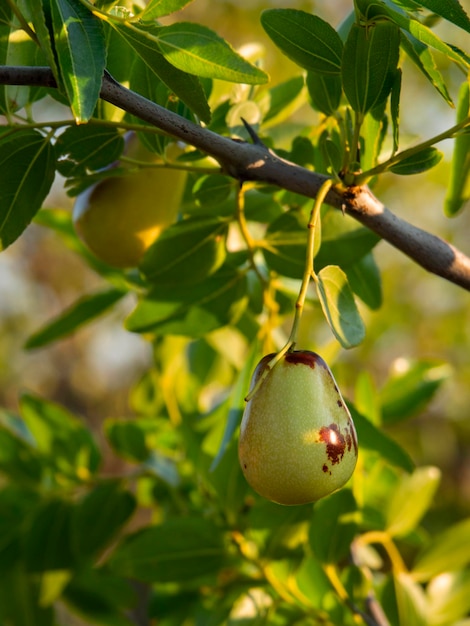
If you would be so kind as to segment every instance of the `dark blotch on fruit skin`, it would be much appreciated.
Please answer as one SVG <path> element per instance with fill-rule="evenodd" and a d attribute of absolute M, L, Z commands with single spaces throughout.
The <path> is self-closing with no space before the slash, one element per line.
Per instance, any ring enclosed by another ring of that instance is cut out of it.
<path fill-rule="evenodd" d="M 322 471 L 325 473 L 326 473 L 330 472 L 329 473 L 331 476 L 331 471 L 329 471 L 328 467 L 325 463 L 322 467 Z"/>
<path fill-rule="evenodd" d="M 328 368 L 325 362 L 317 353 L 310 351 L 292 351 L 286 353 L 285 357 L 285 361 L 289 363 L 296 364 L 302 364 L 307 366 L 313 369 L 318 365 L 328 370 Z"/>
<path fill-rule="evenodd" d="M 337 425 L 333 423 L 326 427 L 322 427 L 319 432 L 320 441 L 326 444 L 326 453 L 328 458 L 332 464 L 338 464 L 342 459 L 344 455 L 346 447 L 346 439 L 341 433 Z"/>
<path fill-rule="evenodd" d="M 337 404 L 340 408 L 343 406 L 343 404 L 340 399 L 339 401 L 338 399 Z"/>

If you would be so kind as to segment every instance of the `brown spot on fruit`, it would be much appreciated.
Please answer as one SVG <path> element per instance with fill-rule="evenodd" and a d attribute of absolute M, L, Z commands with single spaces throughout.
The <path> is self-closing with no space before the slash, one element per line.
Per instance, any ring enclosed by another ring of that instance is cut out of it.
<path fill-rule="evenodd" d="M 338 399 L 337 404 L 340 408 L 343 406 L 343 404 L 340 399 L 339 401 Z"/>
<path fill-rule="evenodd" d="M 326 369 L 327 367 L 326 363 L 323 360 L 317 353 L 309 351 L 292 351 L 286 353 L 285 357 L 285 361 L 296 365 L 301 364 L 305 365 L 313 369 L 318 365 Z"/>
<path fill-rule="evenodd" d="M 319 432 L 320 441 L 326 444 L 326 453 L 328 458 L 332 464 L 338 464 L 343 458 L 346 446 L 346 442 L 345 438 L 341 433 L 337 425 L 333 423 L 326 427 L 322 427 Z"/>

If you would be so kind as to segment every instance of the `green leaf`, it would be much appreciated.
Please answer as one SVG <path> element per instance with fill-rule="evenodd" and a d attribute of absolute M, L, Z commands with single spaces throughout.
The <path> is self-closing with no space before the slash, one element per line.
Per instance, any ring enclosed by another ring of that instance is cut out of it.
<path fill-rule="evenodd" d="M 395 81 L 392 87 L 390 103 L 390 110 L 392 122 L 393 140 L 393 146 L 392 153 L 395 154 L 399 146 L 399 132 L 400 110 L 400 103 L 402 80 L 402 71 L 399 67 L 395 76 Z"/>
<path fill-rule="evenodd" d="M 419 467 L 412 474 L 403 476 L 389 503 L 386 516 L 386 530 L 392 536 L 398 537 L 407 535 L 416 529 L 421 519 L 428 510 L 432 504 L 434 496 L 439 485 L 441 476 L 440 471 L 435 467 Z"/>
<path fill-rule="evenodd" d="M 2 577 L 2 583 L 0 586 L 0 619 L 3 624 L 11 624 L 15 626 L 55 626 L 57 623 L 53 608 L 41 606 L 39 597 L 40 591 L 39 581 L 31 577 L 25 570 L 24 566 L 20 564 L 11 568 L 7 575 Z"/>
<path fill-rule="evenodd" d="M 468 16 L 458 0 L 414 0 L 420 5 L 449 21 L 470 33 L 470 20 Z"/>
<path fill-rule="evenodd" d="M 393 465 L 403 469 L 408 472 L 413 471 L 414 465 L 412 460 L 402 447 L 382 431 L 375 426 L 352 406 L 348 402 L 348 406 L 351 412 L 357 432 L 359 447 L 377 452 L 383 460 L 387 461 Z"/>
<path fill-rule="evenodd" d="M 191 2 L 193 0 L 150 0 L 143 11 L 139 15 L 139 19 L 146 21 L 152 21 L 171 14 L 178 11 Z"/>
<path fill-rule="evenodd" d="M 43 572 L 49 570 L 62 570 L 71 569 L 75 563 L 75 558 L 72 551 L 71 536 L 72 505 L 64 500 L 58 499 L 51 499 L 40 506 L 33 516 L 25 540 L 25 559 L 28 570 L 32 572 Z"/>
<path fill-rule="evenodd" d="M 380 240 L 380 237 L 369 229 L 358 225 L 356 221 L 337 210 L 328 210 L 322 218 L 321 223 L 322 235 L 320 248 L 315 258 L 315 267 L 317 271 L 328 265 L 338 265 L 345 270 L 356 263 L 373 249 Z"/>
<path fill-rule="evenodd" d="M 86 481 L 96 472 L 101 458 L 100 453 L 89 429 L 75 417 L 60 406 L 42 399 L 38 396 L 26 393 L 21 396 L 20 402 L 21 414 L 33 437 L 38 451 L 47 458 L 48 463 L 54 470 L 59 482 L 69 479 L 74 482 Z"/>
<path fill-rule="evenodd" d="M 175 285 L 156 287 L 144 298 L 140 300 L 136 308 L 126 320 L 126 328 L 131 331 L 141 333 L 151 331 L 161 334 L 176 334 L 194 337 L 200 337 L 209 332 L 230 323 L 238 319 L 247 303 L 246 286 L 246 276 L 234 270 L 222 268 L 217 273 L 204 281 L 194 285 Z"/>
<path fill-rule="evenodd" d="M 61 82 L 64 86 L 72 111 L 77 123 L 87 122 L 92 115 L 99 97 L 106 60 L 106 52 L 104 36 L 100 20 L 96 17 L 77 0 L 51 0 L 51 12 L 54 37 L 54 45 L 60 70 Z"/>
<path fill-rule="evenodd" d="M 121 156 L 124 148 L 124 139 L 116 128 L 103 127 L 92 125 L 83 125 L 68 127 L 58 138 L 55 145 L 58 172 L 66 177 L 85 176 L 90 170 L 97 171 L 111 164 Z"/>
<path fill-rule="evenodd" d="M 51 68 L 56 82 L 59 83 L 60 79 L 51 38 L 51 34 L 47 25 L 45 12 L 44 9 L 45 3 L 41 0 L 28 0 L 32 23 L 41 49 L 47 61 L 47 65 Z"/>
<path fill-rule="evenodd" d="M 192 75 L 175 67 L 161 54 L 156 41 L 156 37 L 159 30 L 156 26 L 147 26 L 139 31 L 122 24 L 111 22 L 111 25 L 122 38 L 135 52 L 148 69 L 150 73 L 164 84 L 170 92 L 175 94 L 183 103 L 206 123 L 210 121 L 210 111 L 206 96 L 199 79 Z M 155 89 L 157 85 L 151 85 L 150 89 Z"/>
<path fill-rule="evenodd" d="M 408 32 L 420 42 L 437 50 L 453 61 L 460 65 L 470 66 L 470 63 L 462 53 L 443 41 L 429 28 L 420 22 L 407 15 L 394 10 L 384 4 L 375 4 L 370 4 L 370 9 L 368 13 L 369 19 L 380 17 L 387 17 L 395 23 L 400 28 Z"/>
<path fill-rule="evenodd" d="M 433 147 L 428 147 L 399 161 L 388 168 L 392 172 L 399 175 L 414 175 L 429 170 L 440 162 L 443 156 L 442 152 Z"/>
<path fill-rule="evenodd" d="M 338 563 L 348 556 L 352 540 L 357 532 L 357 524 L 353 516 L 357 509 L 353 493 L 348 489 L 344 489 L 322 499 L 315 504 L 309 530 L 309 543 L 314 555 L 323 563 Z"/>
<path fill-rule="evenodd" d="M 263 128 L 270 127 L 278 124 L 289 118 L 304 102 L 304 80 L 303 76 L 295 76 L 283 82 L 276 85 L 268 90 L 255 94 L 254 98 L 264 113 L 263 118 Z"/>
<path fill-rule="evenodd" d="M 41 347 L 69 335 L 85 324 L 89 322 L 105 312 L 126 295 L 127 292 L 119 289 L 110 289 L 105 291 L 82 297 L 53 320 L 31 335 L 28 339 L 25 345 L 26 350 Z"/>
<path fill-rule="evenodd" d="M 402 31 L 401 36 L 401 46 L 408 56 L 419 69 L 427 79 L 450 106 L 453 106 L 453 101 L 449 93 L 441 73 L 437 68 L 434 58 L 431 51 L 428 46 L 424 44 L 408 33 Z"/>
<path fill-rule="evenodd" d="M 470 132 L 457 135 L 454 140 L 454 145 L 452 157 L 450 175 L 446 195 L 444 202 L 444 213 L 450 217 L 459 213 L 470 198 Z M 468 117 L 470 110 L 470 84 L 468 80 L 460 86 L 457 106 L 456 119 L 456 123 L 460 123 Z"/>
<path fill-rule="evenodd" d="M 55 168 L 54 149 L 49 140 L 36 131 L 29 130 L 20 132 L 0 140 L 0 250 L 6 248 L 18 238 L 31 221 L 40 208 L 50 189 L 55 176 Z"/>
<path fill-rule="evenodd" d="M 468 616 L 470 609 L 470 572 L 468 571 L 447 572 L 431 580 L 426 589 L 429 600 L 429 610 L 428 612 L 429 626 L 440 626 L 448 624 L 460 624 L 465 626 L 465 621 L 459 621 Z"/>
<path fill-rule="evenodd" d="M 392 22 L 378 22 L 373 25 L 361 26 L 353 23 L 344 47 L 342 66 L 342 78 L 344 92 L 351 106 L 355 112 L 363 116 L 369 111 L 386 100 L 394 84 L 399 55 L 400 30 Z"/>
<path fill-rule="evenodd" d="M 340 75 L 334 75 L 322 74 L 317 72 L 309 71 L 307 75 L 306 82 L 313 108 L 321 112 L 326 116 L 330 116 L 334 114 L 338 108 L 340 104 L 342 93 L 342 83 Z"/>
<path fill-rule="evenodd" d="M 423 410 L 443 383 L 451 375 L 451 368 L 445 363 L 428 360 L 419 361 L 406 363 L 406 367 L 396 372 L 387 380 L 380 393 L 380 398 L 382 409 L 382 420 L 384 424 L 392 424 L 415 415 Z"/>
<path fill-rule="evenodd" d="M 113 571 L 127 577 L 148 582 L 182 582 L 196 580 L 218 572 L 224 561 L 224 550 L 220 531 L 210 522 L 202 518 L 192 517 L 182 517 L 168 520 L 157 526 L 149 527 L 129 537 L 116 549 L 109 563 Z"/>
<path fill-rule="evenodd" d="M 37 483 L 41 480 L 43 469 L 41 462 L 37 455 L 30 445 L 14 434 L 10 429 L 0 425 L 0 472 L 18 483 Z"/>
<path fill-rule="evenodd" d="M 308 218 L 304 211 L 294 210 L 283 214 L 268 226 L 262 248 L 263 255 L 269 268 L 284 276 L 301 279 L 304 273 L 308 230 L 307 232 Z"/>
<path fill-rule="evenodd" d="M 417 557 L 411 572 L 414 578 L 420 581 L 426 581 L 444 572 L 457 571 L 466 567 L 470 562 L 470 542 L 467 540 L 470 535 L 470 518 L 466 519 L 446 528 L 442 533 L 433 536 L 432 540 Z"/>
<path fill-rule="evenodd" d="M 135 498 L 127 491 L 123 490 L 119 481 L 111 480 L 99 484 L 83 497 L 73 508 L 71 523 L 71 541 L 76 558 L 82 560 L 95 556 L 114 540 L 116 534 L 128 520 L 134 511 L 136 506 Z"/>
<path fill-rule="evenodd" d="M 406 572 L 401 572 L 394 576 L 394 584 L 397 606 L 398 604 L 399 623 L 409 626 L 430 626 L 427 617 L 428 613 L 427 600 L 425 593 L 422 587 Z"/>
<path fill-rule="evenodd" d="M 339 74 L 341 70 L 341 60 L 343 49 L 342 41 L 332 26 L 317 16 L 296 9 L 268 9 L 261 14 L 261 24 L 271 39 L 287 57 L 304 69 L 326 74 Z"/>
<path fill-rule="evenodd" d="M 364 256 L 356 263 L 345 268 L 345 271 L 352 290 L 370 309 L 375 310 L 379 309 L 382 304 L 382 288 L 381 275 L 372 253 L 369 253 Z"/>
<path fill-rule="evenodd" d="M 214 214 L 214 209 L 225 202 L 233 193 L 235 186 L 233 178 L 219 174 L 211 174 L 213 175 L 202 176 L 198 178 L 192 189 L 192 196 L 201 209 L 200 215 L 205 209 L 209 214 Z M 233 213 L 233 204 L 232 206 L 232 215 Z"/>
<path fill-rule="evenodd" d="M 163 55 L 171 64 L 181 70 L 197 76 L 223 80 L 237 83 L 256 84 L 267 83 L 268 77 L 266 73 L 247 61 L 241 56 L 223 39 L 210 29 L 202 25 L 188 22 L 179 22 L 168 26 L 160 28 L 156 40 Z"/>
<path fill-rule="evenodd" d="M 156 285 L 188 285 L 197 283 L 211 275 L 222 265 L 226 257 L 226 238 L 228 230 L 227 221 L 214 218 L 203 218 L 193 217 L 176 223 L 165 229 L 157 240 L 146 252 L 140 265 L 140 269 L 146 278 Z"/>
<path fill-rule="evenodd" d="M 326 319 L 334 335 L 344 348 L 350 348 L 361 343 L 365 335 L 365 328 L 359 313 L 345 273 L 337 266 L 325 266 L 318 274 L 316 283 L 317 293 Z"/>

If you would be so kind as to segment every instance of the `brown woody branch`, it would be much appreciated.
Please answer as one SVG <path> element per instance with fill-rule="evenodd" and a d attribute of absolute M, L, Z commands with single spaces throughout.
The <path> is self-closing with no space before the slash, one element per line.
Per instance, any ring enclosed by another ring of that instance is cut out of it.
<path fill-rule="evenodd" d="M 238 179 L 270 183 L 284 189 L 314 198 L 326 176 L 313 172 L 283 159 L 260 143 L 245 143 L 221 136 L 178 115 L 156 104 L 119 84 L 109 74 L 105 72 L 100 95 L 102 99 L 134 115 L 142 120 L 214 157 L 220 164 L 224 172 Z M 340 189 L 333 186 L 326 199 L 327 203 L 346 212 L 427 270 L 465 289 L 470 291 L 470 258 L 442 239 L 406 222 L 389 211 L 371 192 L 366 186 Z M 0 71 L 0 84 L 7 84 L 52 87 L 56 86 L 51 70 L 45 67 L 15 67 L 1 66 Z"/>

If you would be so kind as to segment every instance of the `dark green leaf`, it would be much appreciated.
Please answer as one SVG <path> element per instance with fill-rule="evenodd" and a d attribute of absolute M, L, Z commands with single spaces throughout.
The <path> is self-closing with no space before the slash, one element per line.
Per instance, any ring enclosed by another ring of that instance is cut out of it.
<path fill-rule="evenodd" d="M 304 212 L 295 210 L 283 214 L 269 225 L 266 231 L 265 241 L 263 243 L 263 254 L 270 269 L 275 271 L 282 275 L 298 279 L 302 278 L 305 266 L 306 248 L 308 233 L 307 227 L 308 223 L 308 218 Z"/>
<path fill-rule="evenodd" d="M 382 419 L 384 424 L 391 424 L 408 418 L 423 410 L 430 401 L 443 382 L 449 377 L 451 371 L 448 364 L 425 360 L 408 363 L 405 370 L 394 373 L 386 382 L 380 393 L 380 397 L 382 409 Z"/>
<path fill-rule="evenodd" d="M 413 471 L 414 467 L 413 462 L 405 450 L 397 443 L 382 431 L 375 426 L 352 406 L 348 403 L 349 408 L 351 412 L 357 432 L 359 447 L 377 452 L 383 460 L 387 461 L 393 465 L 403 469 L 408 472 Z"/>
<path fill-rule="evenodd" d="M 341 61 L 343 46 L 341 39 L 332 26 L 317 16 L 296 9 L 268 9 L 261 14 L 261 23 L 268 35 L 284 54 L 301 67 L 308 70 L 328 74 L 339 74 L 341 70 Z"/>
<path fill-rule="evenodd" d="M 82 125 L 78 126 L 71 126 L 60 135 L 55 145 L 58 171 L 65 177 L 74 177 L 84 175 L 91 170 L 96 171 L 108 166 L 118 159 L 124 148 L 124 141 L 122 136 L 116 128 L 103 127 L 92 125 Z"/>
<path fill-rule="evenodd" d="M 74 117 L 78 123 L 86 122 L 92 116 L 99 97 L 106 60 L 106 53 L 104 35 L 100 20 L 96 17 L 78 0 L 51 0 L 51 11 L 54 34 L 54 45 L 60 70 L 61 82 L 64 86 Z"/>
<path fill-rule="evenodd" d="M 131 536 L 117 548 L 110 561 L 112 570 L 124 576 L 150 582 L 180 582 L 198 579 L 217 572 L 224 561 L 224 550 L 220 531 L 211 523 L 201 518 L 191 517 L 181 517 L 181 518 L 169 520 L 160 525 L 146 528 L 138 533 Z"/>
<path fill-rule="evenodd" d="M 470 20 L 464 9 L 458 0 L 416 0 L 417 4 L 422 6 L 449 21 L 470 33 Z"/>
<path fill-rule="evenodd" d="M 197 285 L 179 285 L 156 287 L 145 298 L 141 299 L 136 308 L 126 320 L 126 329 L 136 332 L 154 331 L 160 334 L 176 334 L 194 337 L 200 337 L 209 332 L 230 323 L 234 323 L 238 319 L 247 303 L 246 286 L 246 276 L 234 270 L 222 268 L 218 273 Z"/>
<path fill-rule="evenodd" d="M 379 22 L 373 25 L 363 26 L 354 24 L 349 33 L 344 49 L 342 68 L 343 89 L 353 110 L 363 116 L 369 111 L 386 100 L 394 84 L 399 55 L 400 30 L 392 22 Z"/>
<path fill-rule="evenodd" d="M 22 416 L 34 439 L 39 452 L 44 455 L 60 477 L 59 482 L 69 479 L 75 482 L 79 482 L 90 479 L 90 474 L 96 473 L 100 460 L 100 453 L 89 429 L 74 416 L 60 406 L 34 395 L 26 393 L 22 395 L 20 403 Z"/>
<path fill-rule="evenodd" d="M 54 157 L 54 150 L 50 141 L 34 130 L 18 132 L 0 141 L 0 250 L 6 248 L 18 238 L 31 221 L 36 213 L 40 208 L 50 189 L 55 176 Z"/>
<path fill-rule="evenodd" d="M 424 172 L 438 164 L 441 160 L 443 156 L 442 152 L 433 147 L 428 147 L 392 165 L 388 170 L 399 175 L 412 175 Z"/>
<path fill-rule="evenodd" d="M 139 14 L 139 19 L 146 21 L 154 20 L 171 14 L 178 11 L 191 2 L 193 0 L 150 0 L 143 12 Z"/>
<path fill-rule="evenodd" d="M 148 459 L 150 452 L 146 441 L 147 421 L 135 420 L 130 421 L 126 420 L 108 420 L 106 423 L 106 436 L 113 449 L 120 455 L 135 462 L 142 462 Z"/>
<path fill-rule="evenodd" d="M 407 32 L 402 32 L 401 37 L 401 47 L 420 70 L 427 79 L 446 101 L 450 106 L 454 105 L 442 75 L 438 69 L 431 51 L 428 46 L 418 40 Z"/>
<path fill-rule="evenodd" d="M 337 266 L 325 266 L 318 274 L 315 282 L 319 299 L 326 319 L 334 335 L 344 348 L 350 348 L 358 344 L 365 338 L 365 328 L 357 308 L 352 291 L 348 284 L 347 277 L 341 268 Z"/>
<path fill-rule="evenodd" d="M 227 221 L 214 218 L 189 218 L 172 225 L 163 231 L 159 238 L 155 242 L 146 252 L 140 266 L 142 272 L 148 280 L 155 284 L 168 286 L 178 284 L 195 284 L 208 277 L 221 267 L 226 257 L 226 238 L 228 230 Z"/>
<path fill-rule="evenodd" d="M 114 539 L 116 534 L 127 521 L 134 511 L 136 504 L 134 497 L 127 491 L 123 490 L 119 481 L 109 481 L 99 484 L 79 501 L 73 509 L 71 522 L 72 546 L 77 559 L 83 560 L 94 556 L 101 551 Z"/>
<path fill-rule="evenodd" d="M 435 466 L 417 468 L 412 474 L 403 476 L 390 501 L 387 509 L 386 524 L 386 530 L 392 536 L 404 536 L 415 530 L 424 515 L 432 505 L 434 496 L 439 485 L 441 476 L 440 472 Z"/>
<path fill-rule="evenodd" d="M 382 304 L 382 288 L 381 275 L 372 253 L 368 253 L 356 263 L 344 269 L 352 290 L 370 309 L 377 310 Z"/>
<path fill-rule="evenodd" d="M 368 229 L 358 225 L 356 221 L 337 210 L 328 210 L 322 218 L 322 239 L 319 251 L 315 258 L 315 267 L 317 271 L 326 266 L 334 264 L 346 269 L 356 263 L 364 256 L 369 253 L 380 240 L 379 236 Z"/>
<path fill-rule="evenodd" d="M 213 213 L 212 209 L 217 206 L 225 202 L 233 193 L 235 186 L 233 178 L 218 174 L 202 176 L 196 181 L 192 191 L 192 196 L 202 210 L 206 207 L 209 213 Z M 233 213 L 233 204 L 232 206 L 232 215 Z"/>
<path fill-rule="evenodd" d="M 4 486 L 0 492 L 0 575 L 3 579 L 11 573 L 14 564 L 18 563 L 23 559 L 22 548 L 22 540 L 27 524 L 28 517 L 32 514 L 39 498 L 37 491 L 23 487 L 18 484 Z"/>
<path fill-rule="evenodd" d="M 199 24 L 187 22 L 180 22 L 160 28 L 158 34 L 155 39 L 162 53 L 169 62 L 179 69 L 193 75 L 238 83 L 255 84 L 266 83 L 268 79 L 267 74 L 241 57 L 227 42 L 210 29 Z"/>
<path fill-rule="evenodd" d="M 53 499 L 43 503 L 32 518 L 25 541 L 25 558 L 27 568 L 33 572 L 43 572 L 49 570 L 62 570 L 72 568 L 76 562 L 72 551 L 71 534 L 72 506 L 63 500 Z"/>
<path fill-rule="evenodd" d="M 9 570 L 7 575 L 2 577 L 2 583 L 0 586 L 0 621 L 2 624 L 16 626 L 55 626 L 57 623 L 52 607 L 45 607 L 40 604 L 40 582 L 34 579 L 27 573 L 22 565 L 17 565 Z"/>
<path fill-rule="evenodd" d="M 156 33 L 160 31 L 154 26 L 149 26 L 139 32 L 118 23 L 112 23 L 113 27 L 127 44 L 132 48 L 154 77 L 164 83 L 170 92 L 175 94 L 191 110 L 205 122 L 210 122 L 210 111 L 204 91 L 198 78 L 175 67 L 162 55 L 155 40 Z M 157 85 L 153 85 L 154 90 Z"/>
<path fill-rule="evenodd" d="M 45 3 L 41 0 L 29 0 L 28 3 L 30 8 L 31 18 L 38 41 L 42 51 L 47 61 L 47 65 L 50 67 L 58 84 L 60 79 L 55 56 L 51 39 L 52 35 L 47 25 L 45 11 Z"/>
<path fill-rule="evenodd" d="M 399 67 L 395 76 L 395 81 L 392 87 L 390 103 L 390 109 L 392 122 L 393 138 L 393 150 L 392 148 L 393 155 L 398 150 L 399 144 L 399 133 L 400 111 L 400 103 L 402 79 L 402 72 Z"/>
<path fill-rule="evenodd" d="M 124 296 L 128 292 L 117 289 L 111 289 L 106 291 L 97 293 L 83 297 L 63 312 L 56 318 L 30 336 L 25 345 L 26 350 L 41 347 L 69 335 L 85 324 L 102 314 L 110 308 Z"/>
<path fill-rule="evenodd" d="M 444 211 L 446 215 L 450 217 L 458 214 L 470 199 L 470 132 L 460 134 L 455 137 L 452 158 L 450 175 L 444 205 Z M 468 81 L 463 83 L 459 91 L 456 116 L 456 122 L 458 123 L 463 121 L 468 117 L 470 109 L 470 86 Z"/>
<path fill-rule="evenodd" d="M 353 518 L 357 508 L 353 493 L 348 489 L 343 489 L 315 503 L 309 533 L 309 543 L 316 558 L 323 563 L 338 563 L 348 556 L 350 549 L 350 545 L 357 531 L 357 524 Z"/>
<path fill-rule="evenodd" d="M 307 75 L 306 83 L 313 107 L 317 110 L 328 116 L 333 115 L 339 107 L 342 93 L 342 83 L 340 75 L 332 75 L 322 74 L 317 72 L 309 71 Z"/>
<path fill-rule="evenodd" d="M 18 483 L 34 483 L 39 482 L 42 476 L 43 468 L 40 460 L 34 450 L 25 442 L 8 429 L 0 425 L 0 472 L 8 477 Z"/>

